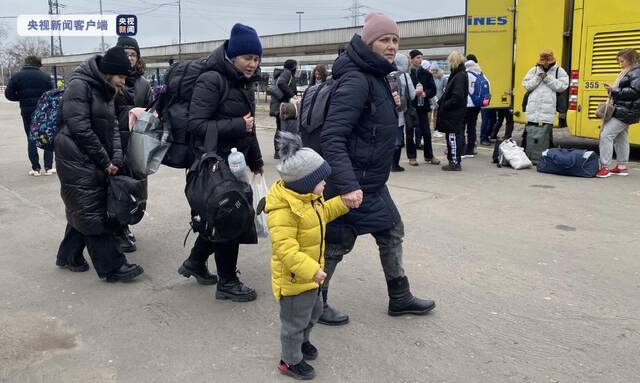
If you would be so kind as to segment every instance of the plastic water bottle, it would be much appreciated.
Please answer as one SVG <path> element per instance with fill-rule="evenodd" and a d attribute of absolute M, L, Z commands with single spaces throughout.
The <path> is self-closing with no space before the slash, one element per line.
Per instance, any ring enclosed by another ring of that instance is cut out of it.
<path fill-rule="evenodd" d="M 246 169 L 247 169 L 244 154 L 240 152 L 234 147 L 228 157 L 228 161 L 229 167 L 231 171 L 238 180 L 248 183 L 249 181 Z"/>
<path fill-rule="evenodd" d="M 417 102 L 417 106 L 424 106 L 424 102 L 425 97 L 423 96 L 419 96 Z M 416 86 L 416 91 L 423 91 L 423 85 L 420 83 L 419 82 Z"/>

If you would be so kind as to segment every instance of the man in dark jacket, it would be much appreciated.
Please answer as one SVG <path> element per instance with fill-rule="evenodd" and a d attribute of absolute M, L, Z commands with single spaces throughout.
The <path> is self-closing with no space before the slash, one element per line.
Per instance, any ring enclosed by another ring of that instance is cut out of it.
<path fill-rule="evenodd" d="M 36 56 L 28 56 L 25 60 L 25 65 L 22 70 L 11 78 L 5 90 L 5 97 L 11 101 L 19 101 L 25 132 L 27 136 L 28 148 L 28 154 L 31 164 L 32 169 L 28 175 L 37 176 L 41 175 L 41 169 L 37 147 L 29 138 L 31 120 L 31 116 L 35 109 L 39 98 L 47 91 L 53 89 L 53 83 L 49 74 L 41 70 L 41 59 Z M 53 151 L 49 150 L 45 150 L 44 157 L 45 175 L 51 175 L 56 172 L 53 166 Z"/>
<path fill-rule="evenodd" d="M 348 214 L 333 222 L 327 228 L 325 263 L 326 279 L 322 288 L 325 305 L 320 322 L 329 325 L 340 325 L 348 323 L 349 317 L 333 309 L 326 303 L 330 279 L 342 257 L 352 249 L 358 235 L 372 234 L 378 244 L 389 295 L 389 315 L 424 314 L 435 306 L 434 302 L 417 299 L 410 293 L 408 280 L 402 265 L 402 239 L 404 235 L 403 223 L 386 185 L 390 173 L 396 138 L 398 117 L 395 106 L 400 104 L 400 99 L 396 92 L 393 96 L 385 77 L 397 68 L 393 65 L 398 44 L 398 31 L 395 22 L 382 14 L 374 13 L 366 17 L 362 37 L 355 35 L 347 47 L 346 52 L 336 60 L 332 71 L 335 84 L 322 134 L 321 145 L 324 157 L 333 169 L 325 191 L 326 199 L 340 194 L 352 210 Z"/>
<path fill-rule="evenodd" d="M 274 70 L 274 79 L 276 86 L 284 96 L 280 100 L 273 96 L 271 97 L 270 106 L 270 115 L 276 118 L 276 132 L 274 136 L 274 149 L 275 151 L 274 158 L 279 160 L 279 154 L 277 141 L 278 135 L 281 130 L 280 109 L 281 103 L 290 102 L 292 98 L 297 95 L 297 88 L 295 75 L 298 67 L 298 62 L 292 59 L 287 59 L 284 64 L 283 69 L 278 69 Z"/>
<path fill-rule="evenodd" d="M 247 164 L 254 174 L 262 174 L 264 165 L 255 132 L 255 110 L 254 87 L 261 77 L 257 71 L 262 52 L 262 48 L 257 33 L 253 28 L 237 23 L 233 28 L 229 40 L 211 53 L 206 64 L 207 70 L 197 79 L 190 104 L 188 129 L 194 140 L 194 158 L 200 158 L 202 154 L 215 149 L 219 156 L 226 159 L 234 148 L 243 153 Z M 255 290 L 245 285 L 238 279 L 236 268 L 240 244 L 257 244 L 257 237 L 253 217 L 248 228 L 239 238 L 232 241 L 214 244 L 201 234 L 197 238 L 189 257 L 179 268 L 179 273 L 186 277 L 194 276 L 198 283 L 208 285 L 217 283 L 216 299 L 230 299 L 235 302 L 245 302 L 254 300 L 258 297 Z M 206 263 L 211 253 L 214 253 L 218 277 L 209 272 Z M 213 135 L 217 135 L 217 148 L 206 147 Z"/>
<path fill-rule="evenodd" d="M 410 74 L 413 84 L 416 89 L 416 97 L 412 102 L 417 111 L 419 126 L 415 133 L 415 143 L 418 148 L 423 148 L 424 154 L 425 162 L 436 165 L 440 164 L 440 160 L 433 154 L 431 133 L 428 116 L 431 109 L 430 99 L 436 95 L 437 90 L 433 76 L 430 72 L 422 67 L 423 54 L 418 50 L 411 50 L 410 55 L 411 65 Z M 417 161 L 410 161 L 411 166 L 418 166 Z M 424 145 L 420 144 L 424 136 Z"/>

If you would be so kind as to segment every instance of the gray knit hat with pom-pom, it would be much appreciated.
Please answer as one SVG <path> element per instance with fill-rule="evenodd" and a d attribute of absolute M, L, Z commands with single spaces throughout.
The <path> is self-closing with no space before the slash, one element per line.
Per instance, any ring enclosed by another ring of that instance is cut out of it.
<path fill-rule="evenodd" d="M 281 160 L 280 164 L 276 168 L 284 182 L 284 186 L 289 189 L 300 194 L 305 194 L 312 193 L 316 186 L 331 174 L 331 167 L 320 155 L 311 148 L 303 147 L 301 139 L 298 135 L 287 132 L 280 132 L 278 137 L 279 153 Z"/>

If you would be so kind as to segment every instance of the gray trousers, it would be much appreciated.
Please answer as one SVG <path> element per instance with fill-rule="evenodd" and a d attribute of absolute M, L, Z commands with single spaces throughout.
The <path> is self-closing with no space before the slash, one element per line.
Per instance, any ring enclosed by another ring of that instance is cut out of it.
<path fill-rule="evenodd" d="M 629 125 L 613 117 L 603 125 L 600 135 L 599 151 L 600 153 L 600 162 L 603 167 L 608 167 L 612 161 L 613 155 L 613 151 L 615 150 L 618 165 L 622 166 L 626 166 L 629 160 L 629 152 L 628 129 Z"/>
<path fill-rule="evenodd" d="M 391 229 L 371 234 L 375 239 L 379 249 L 379 254 L 386 281 L 406 276 L 403 266 L 403 254 L 402 243 L 404 235 L 404 226 L 402 220 Z M 353 248 L 357 237 L 353 237 L 353 241 L 350 243 L 336 244 L 327 242 L 325 249 L 325 270 L 327 277 L 323 283 L 322 288 L 325 292 L 328 291 L 330 279 L 334 273 L 338 263 L 342 260 L 344 255 L 350 252 Z"/>
<path fill-rule="evenodd" d="M 284 296 L 280 298 L 281 341 L 282 353 L 282 360 L 289 365 L 294 365 L 300 363 L 303 358 L 301 349 L 302 343 L 309 341 L 309 338 L 311 330 L 323 312 L 323 305 L 319 290 L 314 289 L 295 296 Z"/>

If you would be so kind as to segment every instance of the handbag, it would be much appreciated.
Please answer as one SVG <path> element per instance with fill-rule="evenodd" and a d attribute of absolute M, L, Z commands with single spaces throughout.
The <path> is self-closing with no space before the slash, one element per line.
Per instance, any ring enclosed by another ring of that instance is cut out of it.
<path fill-rule="evenodd" d="M 266 217 L 266 214 L 260 208 L 260 202 L 267 196 L 268 188 L 265 179 L 263 175 L 254 175 L 252 180 L 251 185 L 253 192 L 253 205 L 256 212 L 255 220 L 256 232 L 258 237 L 267 238 L 269 234 Z"/>
<path fill-rule="evenodd" d="M 611 98 L 608 98 L 606 102 L 598 104 L 595 114 L 598 118 L 602 119 L 604 123 L 608 122 L 613 116 L 614 108 Z"/>
<path fill-rule="evenodd" d="M 168 140 L 170 134 L 170 130 L 168 124 L 163 124 L 154 111 L 154 104 L 143 112 L 136 121 L 131 131 L 126 158 L 127 164 L 132 173 L 138 176 L 145 176 L 153 174 L 157 172 L 171 144 Z"/>
<path fill-rule="evenodd" d="M 413 128 L 417 128 L 419 124 L 419 119 L 418 114 L 416 109 L 411 102 L 407 102 L 406 109 L 404 113 L 405 119 L 405 126 L 410 129 Z M 407 89 L 407 94 L 409 94 L 408 84 L 405 80 L 405 86 Z M 406 81 L 406 76 L 405 79 Z"/>

